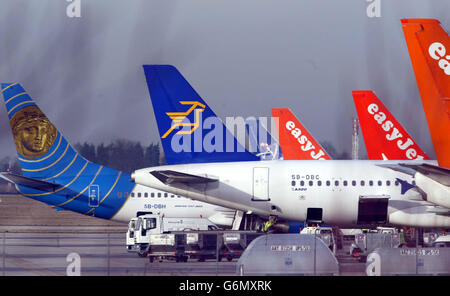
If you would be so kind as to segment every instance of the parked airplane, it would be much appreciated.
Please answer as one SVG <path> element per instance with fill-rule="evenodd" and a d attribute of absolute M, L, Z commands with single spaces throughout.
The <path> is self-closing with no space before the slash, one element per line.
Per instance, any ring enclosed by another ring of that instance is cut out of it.
<path fill-rule="evenodd" d="M 395 118 L 378 98 L 373 91 L 353 91 L 353 97 L 360 124 L 365 144 L 369 159 L 374 160 L 431 160 L 414 141 L 402 126 Z"/>
<path fill-rule="evenodd" d="M 329 224 L 345 226 L 352 226 L 370 223 L 389 223 L 401 225 L 428 227 L 450 227 L 449 210 L 423 200 L 422 192 L 414 185 L 415 180 L 405 172 L 393 170 L 400 163 L 385 161 L 294 161 L 284 160 L 280 161 L 254 162 L 200 163 L 175 165 L 137 170 L 132 175 L 132 180 L 137 183 L 202 201 L 257 214 L 264 217 L 275 216 L 286 220 L 307 221 L 322 221 Z M 148 84 L 154 106 L 164 104 L 168 97 L 178 92 L 177 85 L 184 84 L 184 80 L 177 82 L 173 75 L 173 67 L 158 67 L 158 80 Z M 158 84 L 166 85 L 165 77 L 170 77 L 171 88 L 158 87 Z M 407 164 L 422 164 L 422 161 L 412 161 Z M 183 101 L 190 98 L 181 96 L 176 99 Z M 150 90 L 156 84 L 157 92 Z M 156 117 L 161 112 L 155 109 Z"/>
<path fill-rule="evenodd" d="M 236 211 L 213 205 L 191 200 L 180 196 L 138 185 L 130 181 L 130 174 L 99 165 L 85 159 L 74 149 L 37 106 L 34 101 L 25 91 L 20 84 L 0 84 L 3 94 L 23 175 L 15 175 L 11 173 L 0 173 L 1 177 L 16 185 L 17 190 L 24 196 L 43 202 L 58 210 L 70 210 L 75 212 L 100 218 L 127 222 L 141 212 L 165 215 L 169 217 L 206 217 L 217 225 L 232 226 Z"/>

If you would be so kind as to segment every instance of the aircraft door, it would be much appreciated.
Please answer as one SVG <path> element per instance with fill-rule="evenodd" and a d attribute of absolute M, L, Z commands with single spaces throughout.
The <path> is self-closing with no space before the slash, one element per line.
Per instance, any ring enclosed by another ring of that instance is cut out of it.
<path fill-rule="evenodd" d="M 256 167 L 258 168 L 253 168 L 253 196 L 252 200 L 255 201 L 268 201 L 270 200 L 269 195 L 269 168 L 268 168 Z"/>
<path fill-rule="evenodd" d="M 89 200 L 88 202 L 90 207 L 98 207 L 99 205 L 99 185 L 90 185 L 89 188 Z"/>

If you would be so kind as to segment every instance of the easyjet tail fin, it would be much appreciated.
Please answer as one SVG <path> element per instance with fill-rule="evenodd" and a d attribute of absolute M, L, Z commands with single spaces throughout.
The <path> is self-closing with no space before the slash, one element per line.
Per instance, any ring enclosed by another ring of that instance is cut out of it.
<path fill-rule="evenodd" d="M 402 19 L 402 25 L 416 78 L 434 147 L 439 165 L 445 167 L 450 168 L 450 37 L 443 29 L 438 20 L 430 19 Z"/>
<path fill-rule="evenodd" d="M 276 121 L 280 145 L 284 160 L 330 160 L 331 158 L 316 140 L 311 135 L 307 130 L 293 114 L 288 108 L 281 108 L 277 109 L 272 109 L 273 118 L 278 118 Z"/>
<path fill-rule="evenodd" d="M 353 91 L 352 93 L 362 132 L 368 156 L 370 160 L 401 160 L 430 159 L 417 144 L 412 139 L 406 131 L 378 98 L 373 91 Z"/>

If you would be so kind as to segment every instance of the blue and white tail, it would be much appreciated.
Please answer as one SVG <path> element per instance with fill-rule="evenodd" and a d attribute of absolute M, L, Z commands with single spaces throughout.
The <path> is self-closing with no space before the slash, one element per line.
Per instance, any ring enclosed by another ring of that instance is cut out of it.
<path fill-rule="evenodd" d="M 222 122 L 190 85 L 175 67 L 168 65 L 143 65 L 144 70 L 165 155 L 168 164 L 196 163 L 240 161 L 251 161 L 260 160 L 257 156 L 251 153 L 239 143 Z"/>
<path fill-rule="evenodd" d="M 18 189 L 22 194 L 62 209 L 66 209 L 85 214 L 94 214 L 98 217 L 109 219 L 118 211 L 125 202 L 125 198 L 118 198 L 118 192 L 131 192 L 135 185 L 131 182 L 129 174 L 99 165 L 83 158 L 69 143 L 44 114 L 20 84 L 1 84 L 7 112 L 24 178 L 13 176 Z M 47 185 L 55 185 L 51 189 Z"/>

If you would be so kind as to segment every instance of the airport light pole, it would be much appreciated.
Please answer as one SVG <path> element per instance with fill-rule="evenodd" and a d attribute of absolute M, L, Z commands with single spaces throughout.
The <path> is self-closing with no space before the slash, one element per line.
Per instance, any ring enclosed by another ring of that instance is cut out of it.
<path fill-rule="evenodd" d="M 6 250 L 5 251 L 6 246 L 5 242 L 6 238 L 6 232 L 3 232 L 3 236 L 2 249 L 2 275 L 5 276 L 5 264 L 6 266 L 5 262 Z"/>

